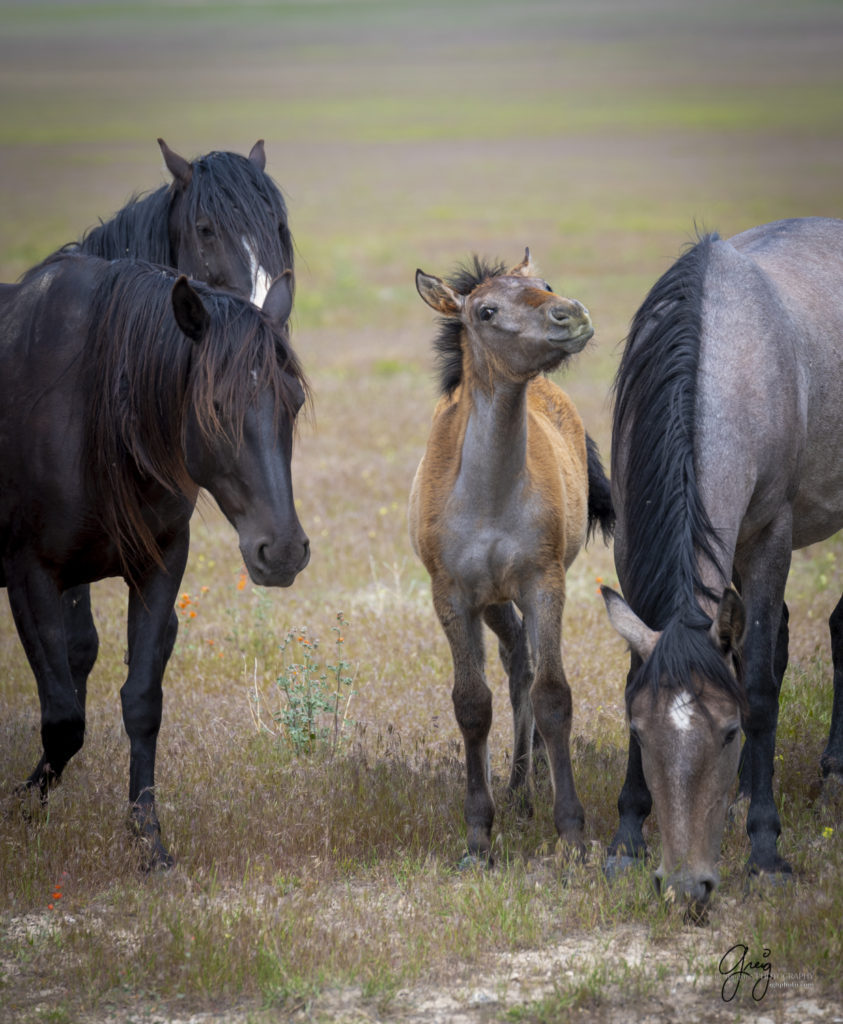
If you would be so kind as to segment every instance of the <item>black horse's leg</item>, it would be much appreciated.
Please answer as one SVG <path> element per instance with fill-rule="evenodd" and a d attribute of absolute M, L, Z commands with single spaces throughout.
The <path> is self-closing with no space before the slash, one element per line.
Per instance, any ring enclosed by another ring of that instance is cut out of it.
<path fill-rule="evenodd" d="M 136 833 L 147 844 L 149 854 L 147 866 L 150 870 L 171 867 L 173 859 L 162 843 L 154 799 L 156 746 L 161 722 L 163 696 L 162 683 L 164 671 L 175 641 L 178 624 L 174 606 L 186 562 L 188 546 L 188 530 L 165 553 L 166 573 L 154 567 L 130 590 L 128 621 L 128 676 L 121 690 L 123 720 L 130 742 L 130 771 L 129 796 L 131 819 Z"/>
<path fill-rule="evenodd" d="M 610 843 L 605 870 L 609 877 L 630 866 L 635 858 L 645 858 L 647 849 L 643 834 L 643 823 L 652 810 L 652 798 L 644 777 L 640 747 L 638 741 L 630 733 L 626 776 L 618 800 L 619 825 Z M 638 655 L 632 653 L 629 671 L 627 677 L 627 685 L 642 664 Z"/>
<path fill-rule="evenodd" d="M 833 698 L 831 722 L 827 746 L 820 760 L 823 779 L 832 777 L 843 783 L 843 596 L 829 618 L 833 667 Z"/>
<path fill-rule="evenodd" d="M 66 590 L 62 595 L 61 602 L 69 663 L 77 698 L 81 706 L 85 708 L 88 677 L 96 661 L 99 645 L 98 635 L 94 624 L 91 606 L 90 586 L 86 584 Z"/>
<path fill-rule="evenodd" d="M 24 785 L 38 790 L 42 800 L 46 799 L 49 788 L 57 783 L 68 761 L 83 746 L 85 729 L 84 707 L 78 699 L 71 674 L 62 619 L 60 593 L 55 581 L 39 564 L 22 559 L 17 561 L 9 559 L 5 567 L 9 599 L 15 623 L 37 683 L 41 709 L 42 757 Z"/>

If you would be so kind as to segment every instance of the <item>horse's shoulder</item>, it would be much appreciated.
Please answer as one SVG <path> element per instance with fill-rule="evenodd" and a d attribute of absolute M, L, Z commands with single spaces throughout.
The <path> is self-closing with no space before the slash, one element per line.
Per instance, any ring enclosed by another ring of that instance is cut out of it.
<path fill-rule="evenodd" d="M 584 445 L 584 426 L 574 403 L 564 390 L 548 378 L 541 376 L 531 381 L 528 392 L 528 407 L 535 414 L 543 415 L 568 440 L 581 440 Z"/>

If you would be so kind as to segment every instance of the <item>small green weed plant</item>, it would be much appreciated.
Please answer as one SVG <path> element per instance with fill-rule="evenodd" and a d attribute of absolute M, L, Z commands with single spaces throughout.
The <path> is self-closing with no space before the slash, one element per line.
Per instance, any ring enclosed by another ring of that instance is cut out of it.
<path fill-rule="evenodd" d="M 295 755 L 312 755 L 321 751 L 333 756 L 346 740 L 354 723 L 348 713 L 353 693 L 351 667 L 343 656 L 344 634 L 348 624 L 340 611 L 336 616 L 336 624 L 331 627 L 334 637 L 333 663 L 322 666 L 320 651 L 320 640 L 305 627 L 288 631 L 279 649 L 282 666 L 275 684 L 280 707 L 270 713 L 270 722 L 266 721 L 261 708 L 261 696 L 256 682 L 251 693 L 253 719 L 260 731 L 268 731 L 280 736 Z"/>

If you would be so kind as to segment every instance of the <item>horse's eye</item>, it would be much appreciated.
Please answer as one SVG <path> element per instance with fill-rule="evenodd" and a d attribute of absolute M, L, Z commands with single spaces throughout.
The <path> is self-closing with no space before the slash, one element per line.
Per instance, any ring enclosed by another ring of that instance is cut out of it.
<path fill-rule="evenodd" d="M 739 732 L 739 726 L 733 726 L 724 734 L 723 744 L 724 748 L 730 745 L 736 738 Z"/>
<path fill-rule="evenodd" d="M 497 307 L 483 306 L 479 312 L 479 317 L 481 321 L 489 321 L 493 318 L 497 311 Z"/>
<path fill-rule="evenodd" d="M 547 283 L 545 281 L 545 290 L 552 293 L 553 291 L 552 287 Z"/>
<path fill-rule="evenodd" d="M 214 237 L 214 231 L 212 225 L 206 221 L 199 221 L 196 226 L 197 233 L 201 239 L 209 239 Z"/>

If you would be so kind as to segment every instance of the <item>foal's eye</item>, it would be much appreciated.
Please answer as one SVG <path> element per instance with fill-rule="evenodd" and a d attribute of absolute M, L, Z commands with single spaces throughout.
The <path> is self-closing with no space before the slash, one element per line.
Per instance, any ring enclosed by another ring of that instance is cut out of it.
<path fill-rule="evenodd" d="M 493 318 L 497 311 L 497 307 L 483 306 L 479 312 L 479 317 L 481 321 L 489 321 Z"/>
<path fill-rule="evenodd" d="M 553 292 L 552 288 L 549 284 L 545 282 L 545 290 L 548 292 Z"/>

